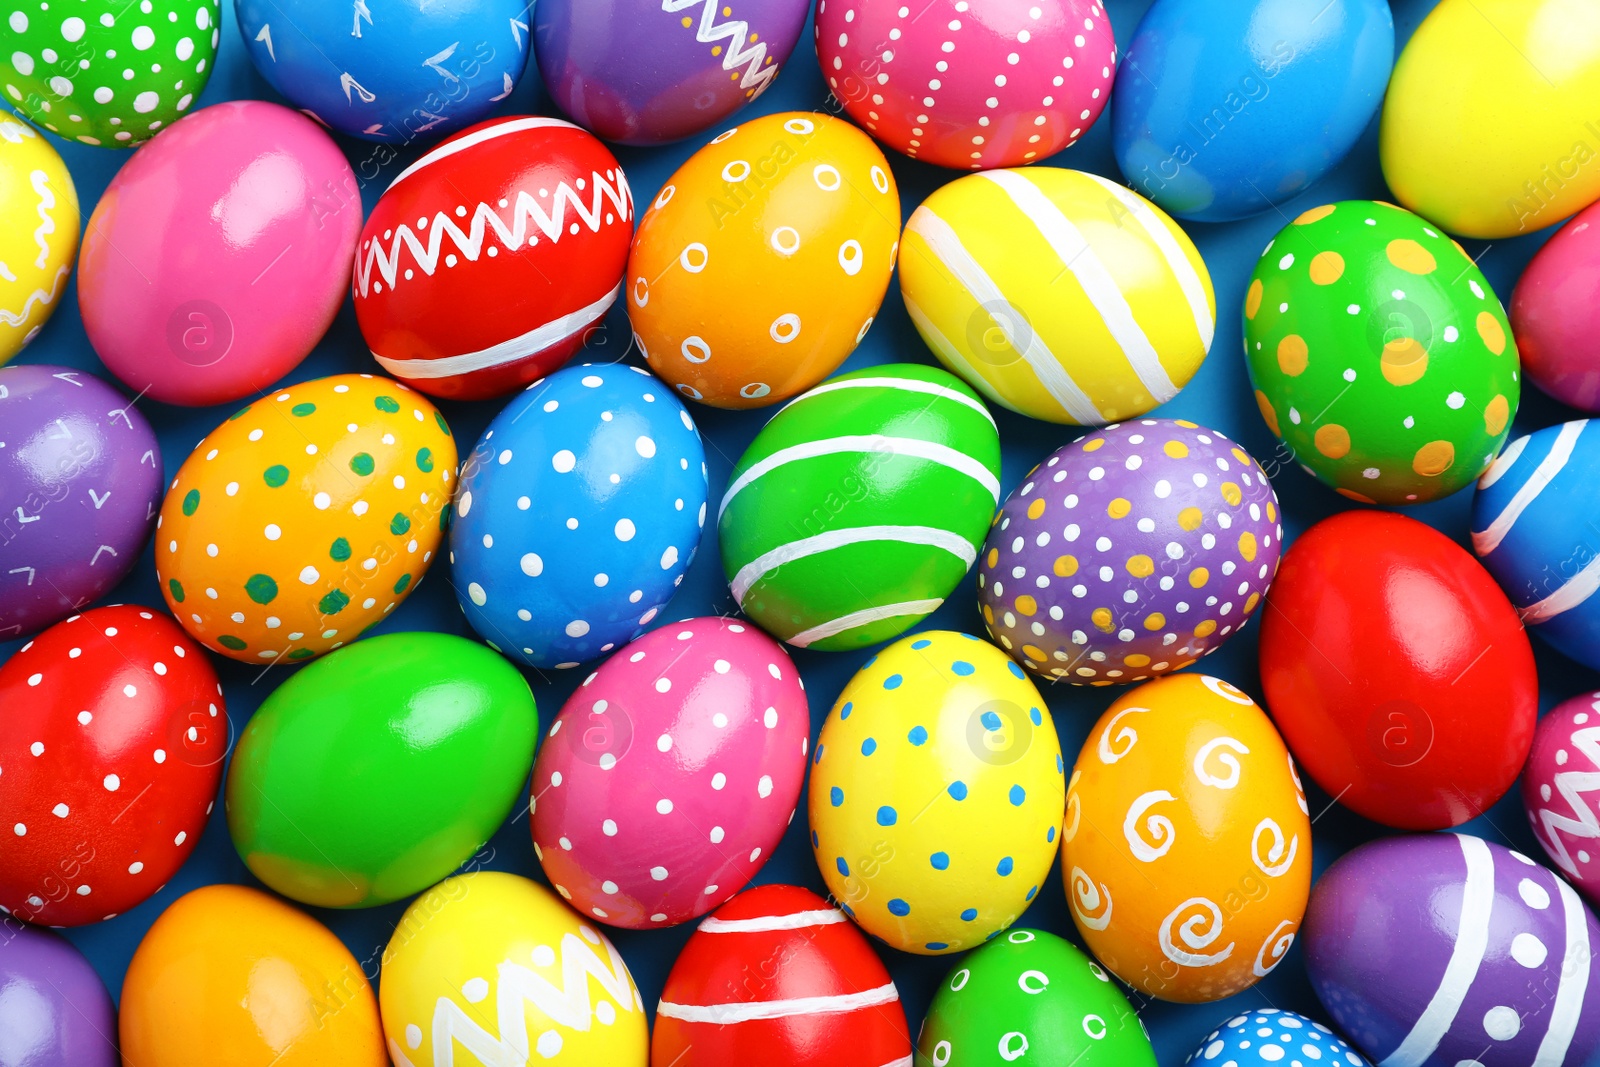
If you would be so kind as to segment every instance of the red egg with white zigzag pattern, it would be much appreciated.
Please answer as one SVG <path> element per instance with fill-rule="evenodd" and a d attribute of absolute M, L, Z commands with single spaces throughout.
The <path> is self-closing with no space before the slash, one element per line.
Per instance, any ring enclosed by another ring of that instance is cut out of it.
<path fill-rule="evenodd" d="M 413 387 L 441 398 L 479 399 L 506 394 L 556 369 L 574 354 L 617 297 L 628 254 L 634 214 L 631 192 L 617 160 L 597 138 L 569 123 L 545 117 L 521 116 L 490 120 L 471 127 L 433 148 L 395 178 L 367 220 L 357 247 L 353 283 L 357 320 L 367 343 L 382 368 Z"/>
<path fill-rule="evenodd" d="M 798 1067 L 911 1067 L 912 1057 L 904 1013 L 896 987 L 868 941 L 842 912 L 803 887 L 767 884 L 737 895 L 704 920 L 685 946 L 668 977 L 657 1012 L 651 1048 L 651 1067 L 725 1067 L 730 1064 L 778 1063 Z"/>

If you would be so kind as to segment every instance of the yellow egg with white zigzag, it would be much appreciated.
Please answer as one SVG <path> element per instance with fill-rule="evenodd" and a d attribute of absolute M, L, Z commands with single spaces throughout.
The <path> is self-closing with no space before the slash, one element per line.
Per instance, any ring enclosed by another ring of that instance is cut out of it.
<path fill-rule="evenodd" d="M 0 365 L 8 361 L 29 343 L 53 313 L 67 284 L 78 248 L 80 219 L 77 195 L 67 167 L 43 135 L 18 119 L 0 116 Z"/>
<path fill-rule="evenodd" d="M 402 917 L 382 957 L 380 1006 L 387 1047 L 396 1067 L 493 1067 L 500 1064 L 547 1063 L 577 1067 L 645 1067 L 648 1059 L 648 1033 L 643 1003 L 627 967 L 610 941 L 542 886 L 518 875 L 480 871 L 447 879 L 417 899 Z"/>
<path fill-rule="evenodd" d="M 903 302 L 924 340 L 940 361 L 992 401 L 1025 415 L 1057 423 L 1097 426 L 1137 416 L 1172 398 L 1193 377 L 1208 352 L 1215 328 L 1215 296 L 1205 263 L 1185 232 L 1157 206 L 1130 190 L 1098 175 L 1057 168 L 997 169 L 967 176 L 941 187 L 915 210 L 905 228 L 898 259 Z"/>

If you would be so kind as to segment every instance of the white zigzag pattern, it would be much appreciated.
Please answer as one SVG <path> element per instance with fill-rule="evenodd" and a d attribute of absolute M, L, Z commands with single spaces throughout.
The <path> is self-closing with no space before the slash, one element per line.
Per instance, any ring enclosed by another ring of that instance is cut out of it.
<path fill-rule="evenodd" d="M 0 307 L 0 322 L 11 327 L 22 326 L 28 319 L 35 304 L 46 307 L 55 301 L 60 291 L 62 283 L 69 275 L 69 268 L 64 265 L 58 269 L 49 292 L 37 287 L 26 299 L 19 311 L 13 312 Z"/>
<path fill-rule="evenodd" d="M 1559 833 L 1566 833 L 1575 838 L 1589 840 L 1600 839 L 1600 819 L 1580 795 L 1600 789 L 1600 771 L 1571 770 L 1555 773 L 1554 789 L 1565 799 L 1576 818 L 1545 808 L 1538 809 L 1538 818 L 1553 858 L 1561 868 L 1574 878 L 1579 873 Z M 1596 766 L 1600 766 L 1600 726 L 1573 731 L 1570 740 L 1572 745 L 1585 755 Z"/>
<path fill-rule="evenodd" d="M 45 238 L 56 231 L 55 222 L 48 212 L 56 206 L 57 201 L 50 187 L 48 174 L 41 170 L 34 170 L 30 176 L 32 187 L 40 199 L 36 209 L 41 221 L 33 235 L 40 252 L 35 262 L 36 267 L 43 269 L 51 252 Z"/>
<path fill-rule="evenodd" d="M 482 250 L 486 231 L 492 229 L 500 245 L 510 252 L 537 243 L 538 233 L 530 233 L 530 222 L 552 242 L 559 242 L 568 228 L 567 211 L 569 205 L 590 232 L 597 232 L 605 222 L 605 205 L 608 201 L 621 222 L 632 222 L 634 202 L 626 179 L 619 167 L 615 172 L 615 184 L 596 171 L 589 178 L 592 196 L 588 206 L 565 180 L 556 187 L 549 212 L 526 190 L 519 190 L 511 209 L 512 221 L 509 228 L 497 209 L 485 201 L 476 204 L 467 233 L 462 231 L 446 211 L 437 212 L 427 227 L 426 244 L 404 223 L 395 228 L 386 255 L 383 243 L 374 237 L 369 243 L 357 269 L 357 291 L 364 298 L 368 293 L 374 268 L 387 286 L 395 287 L 402 252 L 405 248 L 425 275 L 432 276 L 437 268 L 444 239 L 448 236 L 457 251 L 468 261 L 477 261 Z"/>
<path fill-rule="evenodd" d="M 731 71 L 742 65 L 747 68 L 740 82 L 741 89 L 749 89 L 759 86 L 763 92 L 777 72 L 777 65 L 762 68 L 766 55 L 766 42 L 759 42 L 747 49 L 748 22 L 741 20 L 733 20 L 719 24 L 715 22 L 717 5 L 723 0 L 662 0 L 662 12 L 675 13 L 698 4 L 703 5 L 695 40 L 706 45 L 726 38 L 731 42 L 722 60 L 723 70 Z"/>
<path fill-rule="evenodd" d="M 448 996 L 438 997 L 432 1022 L 432 1060 L 435 1067 L 454 1067 L 457 1043 L 485 1067 L 525 1067 L 533 1050 L 545 1051 L 530 1040 L 524 1008 L 528 1003 L 558 1026 L 585 1032 L 591 1029 L 593 1014 L 588 979 L 594 978 L 622 1011 L 636 1011 L 635 998 L 624 962 L 614 947 L 605 942 L 610 962 L 609 968 L 587 944 L 569 932 L 561 941 L 562 989 L 528 968 L 505 960 L 498 965 L 496 1006 L 499 1037 L 488 1032 Z M 397 1067 L 415 1067 L 392 1038 L 388 1048 Z"/>

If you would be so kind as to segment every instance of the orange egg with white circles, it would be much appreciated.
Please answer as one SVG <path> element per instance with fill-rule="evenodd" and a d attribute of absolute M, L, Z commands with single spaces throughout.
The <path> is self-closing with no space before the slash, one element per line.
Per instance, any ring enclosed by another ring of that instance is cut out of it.
<path fill-rule="evenodd" d="M 759 118 L 721 133 L 676 171 L 650 204 L 635 235 L 625 280 L 627 308 L 636 339 L 652 369 L 684 396 L 717 407 L 740 409 L 772 405 L 806 390 L 833 372 L 865 337 L 886 293 L 898 249 L 900 210 L 898 191 L 887 161 L 872 140 L 847 121 L 823 113 L 789 112 Z"/>

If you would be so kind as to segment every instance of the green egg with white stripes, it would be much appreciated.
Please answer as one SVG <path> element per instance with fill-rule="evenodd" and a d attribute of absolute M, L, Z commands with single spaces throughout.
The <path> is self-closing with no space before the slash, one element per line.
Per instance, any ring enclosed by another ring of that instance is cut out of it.
<path fill-rule="evenodd" d="M 796 646 L 840 652 L 879 643 L 903 633 L 935 610 L 960 582 L 976 559 L 999 499 L 1000 447 L 995 421 L 975 392 L 953 375 L 928 365 L 888 364 L 837 376 L 794 399 L 767 423 L 732 472 L 717 520 L 722 558 L 733 595 L 744 613 L 773 635 Z"/>

